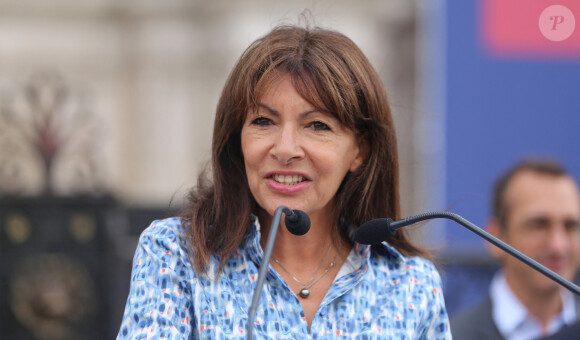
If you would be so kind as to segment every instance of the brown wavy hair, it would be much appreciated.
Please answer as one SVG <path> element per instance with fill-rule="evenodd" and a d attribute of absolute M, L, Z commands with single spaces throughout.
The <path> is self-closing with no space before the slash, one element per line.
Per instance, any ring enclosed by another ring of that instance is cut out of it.
<path fill-rule="evenodd" d="M 399 171 L 396 136 L 387 95 L 378 75 L 360 49 L 347 36 L 327 29 L 280 26 L 250 45 L 239 59 L 227 80 L 218 103 L 214 124 L 210 178 L 201 174 L 197 186 L 189 193 L 189 204 L 181 214 L 184 228 L 188 230 L 194 258 L 194 265 L 197 270 L 204 271 L 211 255 L 216 253 L 222 266 L 243 240 L 251 221 L 251 215 L 257 213 L 258 207 L 248 187 L 242 151 L 240 134 L 247 113 L 254 108 L 270 84 L 282 75 L 290 75 L 297 92 L 318 110 L 331 114 L 363 140 L 368 149 L 367 156 L 358 171 L 347 174 L 337 192 L 333 217 L 337 224 L 340 216 L 356 226 L 372 219 L 382 217 L 400 218 L 399 187 Z M 405 255 L 428 256 L 426 252 L 412 244 L 402 229 L 388 242 Z"/>

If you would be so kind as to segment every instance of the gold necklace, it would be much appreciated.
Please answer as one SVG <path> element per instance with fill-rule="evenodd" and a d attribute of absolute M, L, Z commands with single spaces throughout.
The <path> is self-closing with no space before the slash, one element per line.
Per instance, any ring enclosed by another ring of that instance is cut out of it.
<path fill-rule="evenodd" d="M 273 256 L 272 257 L 276 263 L 298 283 L 304 287 L 298 292 L 299 297 L 306 298 L 311 294 L 309 288 L 315 284 L 334 266 L 338 257 L 340 251 L 340 247 L 338 250 L 333 260 L 325 270 L 317 278 L 316 275 L 326 258 L 330 252 L 331 246 L 330 246 L 326 254 L 321 263 L 314 273 L 314 274 L 308 282 L 304 283 L 300 281 L 292 274 Z"/>

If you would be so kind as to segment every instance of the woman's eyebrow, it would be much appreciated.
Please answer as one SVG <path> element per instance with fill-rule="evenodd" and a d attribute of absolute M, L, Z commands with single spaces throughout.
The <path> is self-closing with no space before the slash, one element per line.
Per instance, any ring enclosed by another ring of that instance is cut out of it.
<path fill-rule="evenodd" d="M 277 117 L 281 116 L 280 115 L 278 111 L 270 107 L 265 104 L 261 103 L 259 103 L 259 106 L 267 110 L 271 114 Z M 319 111 L 315 109 L 313 109 L 300 114 L 300 118 L 304 118 L 311 114 Z"/>
<path fill-rule="evenodd" d="M 277 117 L 280 116 L 279 112 L 276 110 L 262 103 L 259 103 L 258 105 L 263 108 L 267 110 L 271 114 Z"/>

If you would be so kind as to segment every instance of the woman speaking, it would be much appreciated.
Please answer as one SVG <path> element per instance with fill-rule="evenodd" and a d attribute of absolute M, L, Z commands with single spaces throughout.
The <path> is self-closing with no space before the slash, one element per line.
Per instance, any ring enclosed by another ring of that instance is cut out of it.
<path fill-rule="evenodd" d="M 361 51 L 350 39 L 339 33 L 324 29 L 281 26 L 254 42 L 242 55 L 229 76 L 218 103 L 213 132 L 211 169 L 191 192 L 188 206 L 179 217 L 154 222 L 142 233 L 134 259 L 130 291 L 118 339 L 235 339 L 245 339 L 250 306 L 266 241 L 275 210 L 282 205 L 306 212 L 312 222 L 309 232 L 297 237 L 282 226 L 277 236 L 254 323 L 255 338 L 288 339 L 451 339 L 439 276 L 427 253 L 412 244 L 402 229 L 387 242 L 372 247 L 358 244 L 351 239 L 352 231 L 364 222 L 381 217 L 399 218 L 399 179 L 396 137 L 387 96 L 377 74 Z"/>

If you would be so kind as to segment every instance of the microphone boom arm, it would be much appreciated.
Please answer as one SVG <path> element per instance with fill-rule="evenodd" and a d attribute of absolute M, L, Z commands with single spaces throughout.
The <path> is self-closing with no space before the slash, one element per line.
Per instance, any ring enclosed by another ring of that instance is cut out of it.
<path fill-rule="evenodd" d="M 256 313 L 264 282 L 266 277 L 266 273 L 268 270 L 270 259 L 280 223 L 282 212 L 287 207 L 281 206 L 275 210 L 266 245 L 263 253 L 264 255 L 262 262 L 259 268 L 258 279 L 252 298 L 251 307 L 248 314 L 247 333 L 247 339 L 251 339 L 253 334 L 254 320 Z"/>
<path fill-rule="evenodd" d="M 465 227 L 488 241 L 526 264 L 576 294 L 580 296 L 580 287 L 577 285 L 567 280 L 558 274 L 519 251 L 511 246 L 485 231 L 461 216 L 457 214 L 449 212 L 430 212 L 391 222 L 391 227 L 393 231 L 409 225 L 417 223 L 425 220 L 437 218 L 444 218 L 452 220 Z"/>
<path fill-rule="evenodd" d="M 251 303 L 248 314 L 248 322 L 246 327 L 247 333 L 247 339 L 252 339 L 255 318 L 262 290 L 267 274 L 269 267 L 270 259 L 272 255 L 274 245 L 280 224 L 281 216 L 283 212 L 285 215 L 285 224 L 289 232 L 297 236 L 304 235 L 310 228 L 310 220 L 307 214 L 300 210 L 292 210 L 285 206 L 279 206 L 274 213 L 266 244 L 263 253 L 263 258 L 258 271 L 258 277 L 256 286 L 254 290 Z"/>

